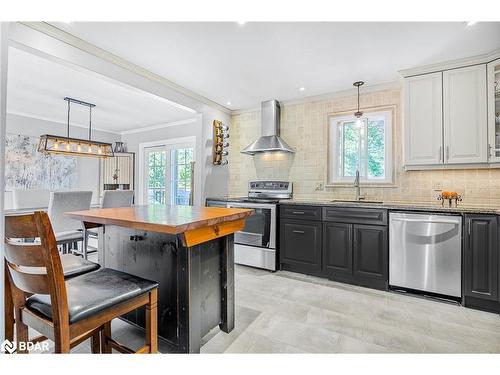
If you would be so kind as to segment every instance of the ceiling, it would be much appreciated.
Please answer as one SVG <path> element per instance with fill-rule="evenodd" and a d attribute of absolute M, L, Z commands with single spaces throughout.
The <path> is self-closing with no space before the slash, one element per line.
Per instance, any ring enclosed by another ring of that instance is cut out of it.
<path fill-rule="evenodd" d="M 144 127 L 188 119 L 195 116 L 193 111 L 161 98 L 115 83 L 89 72 L 83 72 L 15 48 L 10 48 L 9 55 L 7 112 L 32 117 L 63 123 L 67 123 L 67 103 L 62 99 L 67 96 L 96 104 L 92 114 L 92 120 L 93 128 L 119 133 Z M 71 108 L 71 125 L 88 126 L 89 120 L 89 108 L 73 104 Z"/>
<path fill-rule="evenodd" d="M 231 109 L 252 108 L 258 106 L 261 101 L 269 99 L 287 100 L 351 89 L 354 81 L 363 80 L 370 85 L 398 80 L 398 70 L 406 68 L 485 53 L 500 47 L 500 23 L 477 23 L 468 27 L 465 22 L 413 23 L 355 23 L 351 22 L 299 23 L 246 23 L 242 25 L 235 22 L 218 23 L 116 22 L 95 23 L 83 22 L 55 23 L 55 25 L 85 40 Z"/>

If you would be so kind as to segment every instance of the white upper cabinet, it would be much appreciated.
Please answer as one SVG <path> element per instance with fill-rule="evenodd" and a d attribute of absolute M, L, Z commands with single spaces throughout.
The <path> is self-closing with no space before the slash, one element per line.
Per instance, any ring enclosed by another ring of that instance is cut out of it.
<path fill-rule="evenodd" d="M 404 115 L 405 126 L 404 130 L 405 146 L 405 165 L 434 165 L 443 163 L 442 114 L 442 72 L 426 74 L 405 79 L 405 92 Z"/>
<path fill-rule="evenodd" d="M 451 164 L 484 163 L 488 161 L 488 143 L 486 69 L 486 64 L 449 70 L 443 72 L 443 112 L 444 134 L 444 163 Z"/>
<path fill-rule="evenodd" d="M 500 58 L 487 65 L 488 108 L 488 134 L 490 150 L 490 162 L 500 162 Z"/>

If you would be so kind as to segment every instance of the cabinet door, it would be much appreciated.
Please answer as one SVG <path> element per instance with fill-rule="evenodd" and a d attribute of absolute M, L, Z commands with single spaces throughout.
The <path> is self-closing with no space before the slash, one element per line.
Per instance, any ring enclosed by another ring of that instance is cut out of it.
<path fill-rule="evenodd" d="M 372 278 L 383 280 L 388 280 L 388 256 L 387 231 L 387 227 L 364 225 L 353 225 L 353 238 L 354 236 L 353 251 L 354 256 L 353 265 L 353 273 L 355 279 Z"/>
<path fill-rule="evenodd" d="M 497 283 L 498 273 L 497 222 L 496 216 L 466 215 L 465 257 L 464 261 L 465 267 L 465 295 L 490 300 L 496 300 L 498 296 L 498 287 Z"/>
<path fill-rule="evenodd" d="M 486 84 L 486 65 L 480 65 L 445 71 L 443 75 L 443 104 L 445 159 L 445 163 L 449 164 L 472 163 L 480 163 L 487 162 L 488 158 L 487 115 Z"/>
<path fill-rule="evenodd" d="M 352 224 L 338 223 L 323 223 L 323 262 L 322 266 L 324 274 L 330 277 L 341 276 L 352 276 Z"/>
<path fill-rule="evenodd" d="M 320 273 L 321 269 L 321 223 L 319 222 L 292 220 L 288 219 L 281 221 L 280 230 L 280 251 L 281 267 L 286 270 L 316 275 Z"/>
<path fill-rule="evenodd" d="M 488 122 L 489 154 L 489 162 L 500 162 L 500 58 L 487 64 L 487 85 L 488 107 Z"/>
<path fill-rule="evenodd" d="M 404 135 L 405 139 L 405 165 L 430 165 L 443 163 L 442 120 L 442 73 L 440 72 L 405 79 Z"/>

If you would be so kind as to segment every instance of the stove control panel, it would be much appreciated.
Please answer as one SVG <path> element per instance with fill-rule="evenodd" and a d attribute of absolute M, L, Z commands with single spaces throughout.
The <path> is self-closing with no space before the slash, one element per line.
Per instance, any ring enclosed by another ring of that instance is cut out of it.
<path fill-rule="evenodd" d="M 251 181 L 249 183 L 248 196 L 252 198 L 274 198 L 287 199 L 292 197 L 292 183 L 287 181 Z"/>

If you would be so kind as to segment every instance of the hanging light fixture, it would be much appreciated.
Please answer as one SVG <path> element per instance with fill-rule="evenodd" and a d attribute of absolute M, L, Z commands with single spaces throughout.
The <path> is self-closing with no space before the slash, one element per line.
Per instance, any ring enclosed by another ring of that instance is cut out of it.
<path fill-rule="evenodd" d="M 92 133 L 92 109 L 96 105 L 90 103 L 68 97 L 63 98 L 67 103 L 67 137 L 46 134 L 40 136 L 38 147 L 38 151 L 44 153 L 52 153 L 78 156 L 101 157 L 105 158 L 114 156 L 112 144 L 103 142 L 94 141 L 91 139 Z M 89 108 L 89 135 L 88 139 L 80 139 L 70 137 L 70 115 L 71 103 L 78 104 Z"/>
<path fill-rule="evenodd" d="M 357 110 L 354 114 L 354 115 L 357 119 L 356 124 L 361 127 L 363 119 L 362 121 L 363 112 L 361 111 L 360 110 L 360 87 L 365 84 L 364 83 L 363 81 L 357 81 L 353 83 L 353 86 L 357 87 Z"/>

